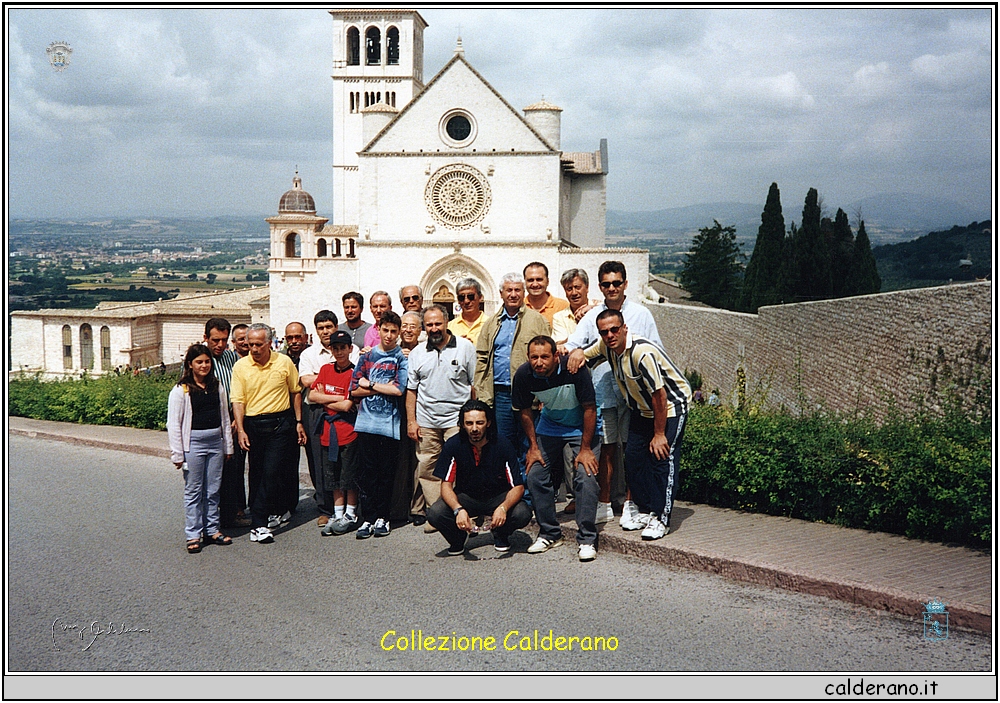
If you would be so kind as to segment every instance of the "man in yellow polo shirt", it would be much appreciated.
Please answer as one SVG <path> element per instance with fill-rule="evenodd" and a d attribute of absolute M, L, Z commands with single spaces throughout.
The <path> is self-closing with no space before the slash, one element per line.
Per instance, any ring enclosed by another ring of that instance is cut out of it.
<path fill-rule="evenodd" d="M 230 396 L 239 444 L 248 453 L 250 505 L 252 519 L 251 542 L 273 543 L 271 529 L 287 522 L 298 501 L 298 476 L 299 446 L 305 444 L 307 437 L 302 421 L 301 387 L 297 370 L 289 356 L 272 352 L 273 330 L 267 325 L 256 323 L 250 326 L 247 336 L 250 352 L 233 366 Z"/>

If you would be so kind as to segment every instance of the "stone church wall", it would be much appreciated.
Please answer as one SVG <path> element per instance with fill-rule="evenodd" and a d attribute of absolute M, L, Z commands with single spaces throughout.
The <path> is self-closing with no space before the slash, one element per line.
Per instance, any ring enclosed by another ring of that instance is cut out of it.
<path fill-rule="evenodd" d="M 725 400 L 735 401 L 737 369 L 742 366 L 747 376 L 747 393 L 752 403 L 761 401 L 797 410 L 820 406 L 840 411 L 867 409 L 882 417 L 891 398 L 902 411 L 913 411 L 921 401 L 933 409 L 940 408 L 943 389 L 952 384 L 964 385 L 978 375 L 989 388 L 992 373 L 991 282 L 981 282 L 761 308 L 756 315 L 669 304 L 649 304 L 669 354 L 681 368 L 697 370 L 704 378 L 705 392 L 717 387 Z"/>

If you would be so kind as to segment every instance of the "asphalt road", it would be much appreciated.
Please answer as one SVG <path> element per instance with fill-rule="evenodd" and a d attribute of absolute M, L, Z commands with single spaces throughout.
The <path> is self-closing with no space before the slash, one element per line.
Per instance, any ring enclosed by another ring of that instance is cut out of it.
<path fill-rule="evenodd" d="M 926 642 L 920 624 L 859 606 L 734 582 L 708 574 L 687 572 L 607 552 L 590 564 L 579 564 L 572 544 L 539 556 L 524 553 L 535 531 L 516 534 L 513 553 L 497 559 L 488 535 L 478 536 L 466 557 L 445 557 L 443 538 L 406 525 L 382 540 L 319 536 L 312 499 L 303 499 L 294 521 L 271 545 L 250 544 L 246 530 L 237 531 L 232 547 L 211 546 L 195 556 L 184 552 L 181 476 L 166 459 L 10 436 L 8 443 L 8 670 L 12 672 L 104 671 L 109 672 L 210 671 L 569 671 L 610 672 L 643 671 L 871 671 L 956 672 L 990 670 L 992 652 L 989 637 L 954 631 L 945 642 Z M 604 651 L 521 650 L 522 642 L 535 647 L 535 629 L 542 647 L 545 635 L 606 638 Z M 450 652 L 401 650 L 400 635 L 409 640 L 410 630 L 448 639 Z M 482 638 L 477 651 L 453 651 L 462 636 Z"/>

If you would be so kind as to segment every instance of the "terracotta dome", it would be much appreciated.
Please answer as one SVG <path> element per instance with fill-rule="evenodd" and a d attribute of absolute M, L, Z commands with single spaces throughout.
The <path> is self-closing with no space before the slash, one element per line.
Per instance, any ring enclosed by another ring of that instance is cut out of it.
<path fill-rule="evenodd" d="M 316 209 L 313 197 L 307 192 L 302 189 L 301 179 L 296 172 L 293 182 L 293 188 L 282 195 L 280 200 L 278 209 L 279 213 L 293 212 L 296 213 L 315 213 Z"/>

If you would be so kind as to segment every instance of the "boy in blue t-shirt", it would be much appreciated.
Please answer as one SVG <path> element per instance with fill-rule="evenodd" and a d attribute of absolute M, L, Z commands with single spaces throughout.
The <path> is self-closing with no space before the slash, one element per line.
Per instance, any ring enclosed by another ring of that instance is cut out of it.
<path fill-rule="evenodd" d="M 350 391 L 352 399 L 359 402 L 355 429 L 358 434 L 360 461 L 358 477 L 360 518 L 361 524 L 356 534 L 357 539 L 386 536 L 390 533 L 389 520 L 393 474 L 398 462 L 401 420 L 403 408 L 402 399 L 407 383 L 407 359 L 397 344 L 401 324 L 399 316 L 391 310 L 383 313 L 378 327 L 380 343 L 361 356 L 354 372 Z"/>

